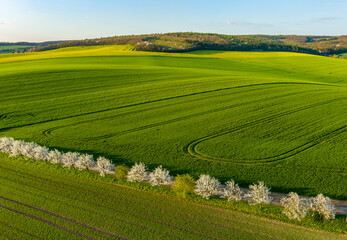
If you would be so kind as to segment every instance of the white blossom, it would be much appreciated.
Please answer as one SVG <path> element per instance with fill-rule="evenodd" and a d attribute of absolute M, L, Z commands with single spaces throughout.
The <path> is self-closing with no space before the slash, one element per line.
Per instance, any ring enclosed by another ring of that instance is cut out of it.
<path fill-rule="evenodd" d="M 26 143 L 24 141 L 20 140 L 15 140 L 12 144 L 10 154 L 11 157 L 19 156 L 22 155 L 24 147 Z"/>
<path fill-rule="evenodd" d="M 75 164 L 75 168 L 76 167 L 82 170 L 83 169 L 89 169 L 94 167 L 95 166 L 95 162 L 93 158 L 93 155 L 86 154 L 81 154 Z"/>
<path fill-rule="evenodd" d="M 37 145 L 38 146 L 34 148 L 34 159 L 39 160 L 46 161 L 49 153 L 49 149 L 47 147 L 43 146 L 44 147 Z"/>
<path fill-rule="evenodd" d="M 239 201 L 242 199 L 242 195 L 243 193 L 238 185 L 239 184 L 235 184 L 234 180 L 229 180 L 231 181 L 226 182 L 226 187 L 223 189 L 221 197 L 223 198 L 227 198 L 228 201 L 235 200 L 235 201 Z"/>
<path fill-rule="evenodd" d="M 291 192 L 290 191 L 289 196 L 290 197 L 285 197 L 281 199 L 281 203 L 284 208 L 283 213 L 290 219 L 296 219 L 300 221 L 306 216 L 310 206 L 307 200 L 308 199 L 300 199 L 297 193 Z"/>
<path fill-rule="evenodd" d="M 0 151 L 7 153 L 11 153 L 12 145 L 14 141 L 14 139 L 12 138 L 3 137 L 1 138 L 0 139 Z"/>
<path fill-rule="evenodd" d="M 35 148 L 39 146 L 38 144 L 33 142 L 29 142 L 28 144 L 27 142 L 23 149 L 23 155 L 26 157 L 31 158 L 35 158 Z"/>
<path fill-rule="evenodd" d="M 331 203 L 331 201 L 329 197 L 325 197 L 323 194 L 319 194 L 314 198 L 313 197 L 312 202 L 310 208 L 312 211 L 317 212 L 324 217 L 325 220 L 328 220 L 335 219 L 335 214 L 336 214 L 335 210 L 335 206 Z"/>
<path fill-rule="evenodd" d="M 58 164 L 62 162 L 62 157 L 63 159 L 62 153 L 56 149 L 50 151 L 47 157 L 47 161 L 48 161 L 54 164 Z"/>
<path fill-rule="evenodd" d="M 105 176 L 106 173 L 111 173 L 114 167 L 114 166 L 111 162 L 111 161 L 104 157 L 98 157 L 96 165 L 96 170 L 99 171 L 99 172 L 101 176 Z"/>
<path fill-rule="evenodd" d="M 208 175 L 200 175 L 200 177 L 196 182 L 195 192 L 204 198 L 209 199 L 210 196 L 215 195 L 217 194 L 220 187 L 220 182 L 215 178 Z"/>
<path fill-rule="evenodd" d="M 128 181 L 133 182 L 141 182 L 145 180 L 146 180 L 147 176 L 146 168 L 147 168 L 145 164 L 143 163 L 135 163 L 135 164 L 128 172 L 128 173 L 127 177 Z"/>
<path fill-rule="evenodd" d="M 249 185 L 250 191 L 247 195 L 246 193 L 246 197 L 248 197 L 251 199 L 249 200 L 252 204 L 269 203 L 273 200 L 272 199 L 269 195 L 271 192 L 270 193 L 270 188 L 266 187 L 265 183 L 260 181 L 259 180 L 258 184 Z"/>
<path fill-rule="evenodd" d="M 62 155 L 62 162 L 64 166 L 69 168 L 75 165 L 75 164 L 78 160 L 80 154 L 77 152 L 67 152 Z"/>
<path fill-rule="evenodd" d="M 161 165 L 154 170 L 154 171 L 149 174 L 149 181 L 153 186 L 156 185 L 161 185 L 173 180 L 172 176 L 170 176 L 169 172 L 167 169 L 163 169 Z"/>

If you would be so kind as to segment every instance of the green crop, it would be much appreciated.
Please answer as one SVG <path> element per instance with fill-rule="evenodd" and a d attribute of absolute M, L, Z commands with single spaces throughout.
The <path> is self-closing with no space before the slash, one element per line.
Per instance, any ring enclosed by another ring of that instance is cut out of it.
<path fill-rule="evenodd" d="M 151 169 L 163 164 L 173 175 L 188 173 L 196 178 L 201 174 L 209 174 L 224 182 L 232 178 L 243 187 L 262 180 L 275 191 L 286 192 L 294 191 L 302 195 L 315 195 L 322 193 L 333 198 L 347 199 L 346 141 L 347 131 L 347 64 L 345 60 L 296 53 L 276 52 L 240 52 L 200 51 L 189 53 L 155 53 L 131 51 L 130 46 L 103 46 L 99 47 L 77 47 L 37 53 L 0 55 L 0 135 L 34 142 L 64 151 L 75 151 L 104 156 L 113 160 L 116 165 L 124 164 L 130 167 L 135 162 L 143 162 Z"/>

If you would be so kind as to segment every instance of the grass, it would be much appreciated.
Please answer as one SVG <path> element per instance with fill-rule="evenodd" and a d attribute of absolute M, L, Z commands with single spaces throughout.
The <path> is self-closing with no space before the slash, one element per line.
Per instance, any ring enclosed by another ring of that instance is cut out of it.
<path fill-rule="evenodd" d="M 341 58 L 347 58 L 347 53 L 341 53 L 343 54 L 340 54 L 338 55 L 343 57 Z"/>
<path fill-rule="evenodd" d="M 296 53 L 276 52 L 239 52 L 201 51 L 189 53 L 170 53 L 136 52 L 129 46 L 102 46 L 98 47 L 77 47 L 27 54 L 4 54 L 0 56 L 0 135 L 32 141 L 62 150 L 72 150 L 107 156 L 119 164 L 131 165 L 141 160 L 152 168 L 162 165 L 174 174 L 190 173 L 197 178 L 201 173 L 213 175 L 224 182 L 232 178 L 243 187 L 262 179 L 274 191 L 286 192 L 295 191 L 302 195 L 314 195 L 322 193 L 336 199 L 347 199 L 346 143 L 347 100 L 346 95 L 347 63 L 343 60 Z"/>
<path fill-rule="evenodd" d="M 0 45 L 0 54 L 15 52 L 13 51 L 18 50 L 23 50 L 27 48 L 29 48 L 32 46 L 22 45 Z"/>
<path fill-rule="evenodd" d="M 6 158 L 2 153 L 0 157 L 0 175 L 2 186 L 0 190 L 0 211 L 2 218 L 0 222 L 0 229 L 3 238 L 29 239 L 38 238 L 49 239 L 53 236 L 60 239 L 116 239 L 212 239 L 278 239 L 279 235 L 281 239 L 344 239 L 345 236 L 298 227 L 288 224 L 194 203 L 168 197 L 158 194 L 141 191 L 136 189 L 94 180 L 83 177 L 86 172 L 75 171 L 75 175 L 70 175 L 74 170 L 63 169 L 59 166 L 36 161 Z"/>

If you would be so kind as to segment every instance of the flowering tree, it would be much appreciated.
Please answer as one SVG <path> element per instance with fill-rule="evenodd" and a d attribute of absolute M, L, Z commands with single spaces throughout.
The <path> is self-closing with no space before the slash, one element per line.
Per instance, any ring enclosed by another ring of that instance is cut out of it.
<path fill-rule="evenodd" d="M 251 198 L 250 199 L 249 201 L 253 204 L 268 203 L 269 203 L 273 200 L 272 199 L 269 195 L 271 193 L 269 188 L 264 184 L 264 182 L 259 181 L 258 184 L 254 184 L 249 186 L 250 190 L 250 192 L 244 196 Z"/>
<path fill-rule="evenodd" d="M 310 207 L 311 210 L 318 213 L 322 216 L 323 216 L 325 220 L 328 220 L 335 219 L 335 214 L 336 214 L 335 210 L 335 206 L 331 203 L 331 201 L 329 197 L 326 197 L 322 194 L 318 194 L 314 199 L 313 197 Z"/>
<path fill-rule="evenodd" d="M 210 196 L 217 194 L 220 187 L 220 182 L 215 178 L 208 175 L 200 175 L 200 177 L 196 182 L 195 191 L 196 193 L 204 198 L 209 199 Z"/>
<path fill-rule="evenodd" d="M 291 192 L 290 191 L 289 196 L 290 197 L 285 197 L 281 199 L 281 203 L 284 208 L 283 213 L 290 219 L 296 219 L 300 221 L 306 216 L 310 206 L 307 200 L 305 199 L 300 199 L 297 193 Z"/>
<path fill-rule="evenodd" d="M 161 165 L 154 170 L 154 171 L 149 174 L 149 181 L 153 186 L 156 185 L 161 185 L 166 183 L 170 181 L 172 181 L 173 177 L 169 175 L 169 171 L 167 169 L 163 169 Z"/>
<path fill-rule="evenodd" d="M 23 150 L 26 143 L 24 141 L 20 140 L 15 140 L 12 144 L 11 146 L 10 155 L 12 157 L 18 156 L 23 154 Z"/>
<path fill-rule="evenodd" d="M 7 153 L 11 153 L 12 145 L 14 141 L 14 139 L 12 138 L 3 137 L 1 138 L 0 139 L 0 151 Z"/>
<path fill-rule="evenodd" d="M 55 149 L 53 150 L 52 150 L 48 153 L 47 160 L 48 161 L 54 164 L 58 164 L 62 162 L 62 156 L 61 152 L 56 149 Z"/>
<path fill-rule="evenodd" d="M 35 158 L 35 147 L 36 149 L 39 145 L 38 144 L 33 142 L 29 142 L 28 144 L 27 142 L 23 148 L 23 155 L 29 158 Z"/>
<path fill-rule="evenodd" d="M 147 170 L 147 168 L 145 164 L 143 163 L 135 163 L 135 164 L 129 171 L 127 177 L 128 181 L 133 182 L 140 182 L 146 180 L 147 176 L 146 168 Z"/>
<path fill-rule="evenodd" d="M 68 153 L 64 153 L 62 157 L 62 162 L 64 166 L 69 168 L 75 165 L 76 161 L 77 162 L 80 155 L 78 152 L 66 152 Z"/>
<path fill-rule="evenodd" d="M 75 164 L 75 166 L 81 170 L 84 169 L 89 169 L 94 167 L 95 166 L 95 162 L 93 158 L 93 155 L 86 154 L 81 154 Z"/>
<path fill-rule="evenodd" d="M 223 198 L 227 198 L 228 201 L 235 200 L 235 201 L 239 201 L 242 199 L 242 195 L 243 193 L 238 185 L 239 184 L 235 184 L 234 180 L 229 180 L 231 181 L 226 182 L 226 187 L 224 188 L 223 189 L 221 197 Z"/>
<path fill-rule="evenodd" d="M 49 153 L 49 149 L 47 147 L 43 146 L 44 147 L 37 145 L 34 149 L 34 158 L 38 160 L 46 161 Z"/>
<path fill-rule="evenodd" d="M 109 159 L 108 159 L 104 157 L 98 157 L 96 165 L 96 170 L 99 171 L 99 172 L 101 176 L 106 176 L 104 175 L 113 171 L 114 166 Z"/>

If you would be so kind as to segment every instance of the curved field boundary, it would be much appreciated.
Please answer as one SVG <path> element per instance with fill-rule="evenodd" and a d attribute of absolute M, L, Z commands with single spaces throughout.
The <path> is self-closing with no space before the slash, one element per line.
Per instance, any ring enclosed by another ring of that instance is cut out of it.
<path fill-rule="evenodd" d="M 191 96 L 196 96 L 202 94 L 206 94 L 210 93 L 223 91 L 240 88 L 256 86 L 280 84 L 295 85 L 295 84 L 302 85 L 309 85 L 328 86 L 339 87 L 339 86 L 327 84 L 311 83 L 289 82 L 275 82 L 271 83 L 267 83 L 255 84 L 245 85 L 230 87 L 216 89 L 203 91 L 199 92 L 164 98 L 152 100 L 142 102 L 131 104 L 110 108 L 100 110 L 84 113 L 74 115 L 70 116 L 62 117 L 56 119 L 52 119 L 20 125 L 16 126 L 6 127 L 0 128 L 0 132 L 12 129 L 19 128 L 36 125 L 39 124 L 47 123 L 74 118 L 78 117 L 91 115 L 93 114 L 106 112 L 112 110 L 122 109 L 131 107 L 144 105 L 146 104 L 160 102 L 169 100 L 178 99 Z"/>
<path fill-rule="evenodd" d="M 347 97 L 342 97 L 335 99 L 329 100 L 314 104 L 297 108 L 297 109 L 290 110 L 277 114 L 272 115 L 258 120 L 235 127 L 223 132 L 210 135 L 197 139 L 189 143 L 184 149 L 186 153 L 196 158 L 203 160 L 214 161 L 218 162 L 255 165 L 256 164 L 272 163 L 288 158 L 306 150 L 318 144 L 323 142 L 344 132 L 347 130 L 347 125 L 345 125 L 313 140 L 279 155 L 267 158 L 262 159 L 246 160 L 216 157 L 205 155 L 196 150 L 196 146 L 201 143 L 209 140 L 215 138 L 232 133 L 239 130 L 261 124 L 273 122 L 279 118 L 309 109 L 327 104 L 341 100 L 347 99 Z"/>

